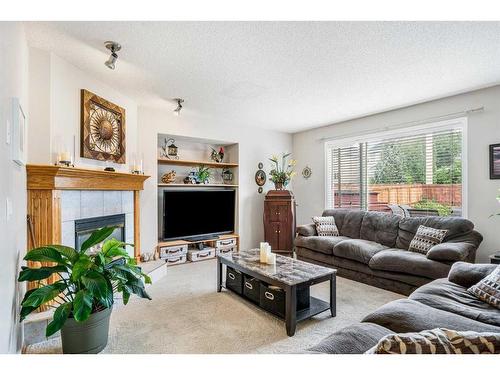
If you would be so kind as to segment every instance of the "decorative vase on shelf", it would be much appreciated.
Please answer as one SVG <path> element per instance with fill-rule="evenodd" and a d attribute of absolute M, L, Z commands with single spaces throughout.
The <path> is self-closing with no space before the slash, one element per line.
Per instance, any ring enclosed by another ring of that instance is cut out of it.
<path fill-rule="evenodd" d="M 275 186 L 275 190 L 283 190 L 283 183 L 279 182 L 275 182 L 274 184 Z"/>

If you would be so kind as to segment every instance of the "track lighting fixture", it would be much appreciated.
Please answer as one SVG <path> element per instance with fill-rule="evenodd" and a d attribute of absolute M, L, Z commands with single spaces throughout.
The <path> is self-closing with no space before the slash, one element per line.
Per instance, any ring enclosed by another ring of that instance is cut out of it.
<path fill-rule="evenodd" d="M 108 41 L 104 43 L 104 44 L 107 49 L 111 51 L 111 54 L 109 58 L 104 64 L 109 68 L 113 70 L 115 69 L 115 64 L 119 56 L 115 53 L 121 50 L 121 46 L 118 42 Z"/>
<path fill-rule="evenodd" d="M 183 108 L 182 104 L 184 101 L 184 99 L 178 98 L 176 98 L 172 99 L 177 102 L 177 106 L 174 110 L 174 115 L 179 116 L 182 109 Z"/>

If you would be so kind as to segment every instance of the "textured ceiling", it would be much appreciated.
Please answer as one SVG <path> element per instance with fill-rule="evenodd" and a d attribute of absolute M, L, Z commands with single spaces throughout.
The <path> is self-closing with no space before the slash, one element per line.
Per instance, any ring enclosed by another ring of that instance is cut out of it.
<path fill-rule="evenodd" d="M 344 120 L 500 83 L 500 22 L 61 22 L 28 22 L 27 31 L 30 45 L 51 51 L 146 106 L 173 108 L 172 97 L 185 98 L 185 108 L 205 116 L 232 122 L 237 126 L 254 126 L 288 132 L 293 132 L 334 123 Z M 108 70 L 103 64 L 108 55 L 102 44 L 107 40 L 116 40 L 123 45 L 115 71 Z"/>

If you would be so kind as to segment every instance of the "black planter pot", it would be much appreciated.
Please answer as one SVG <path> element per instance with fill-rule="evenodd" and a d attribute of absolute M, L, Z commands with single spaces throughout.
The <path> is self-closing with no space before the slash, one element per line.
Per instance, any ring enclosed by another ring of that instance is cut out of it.
<path fill-rule="evenodd" d="M 108 340 L 109 326 L 110 316 L 112 311 L 112 307 L 92 314 L 89 319 L 83 322 L 78 322 L 69 317 L 61 330 L 62 348 L 64 354 L 95 354 L 100 352 L 106 347 Z"/>

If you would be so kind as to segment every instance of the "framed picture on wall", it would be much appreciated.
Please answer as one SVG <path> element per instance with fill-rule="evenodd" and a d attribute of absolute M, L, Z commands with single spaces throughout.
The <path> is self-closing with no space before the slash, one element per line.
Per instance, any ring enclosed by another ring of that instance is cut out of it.
<path fill-rule="evenodd" d="M 12 119 L 11 121 L 12 125 L 11 129 L 12 133 L 12 146 L 11 144 L 12 159 L 15 163 L 21 166 L 25 164 L 26 160 L 26 117 L 22 107 L 18 98 L 12 98 Z"/>
<path fill-rule="evenodd" d="M 500 143 L 496 144 L 490 145 L 490 179 L 500 179 Z"/>

